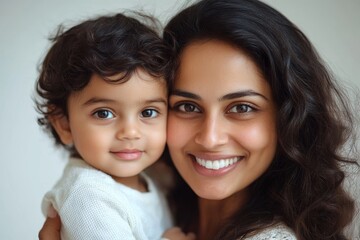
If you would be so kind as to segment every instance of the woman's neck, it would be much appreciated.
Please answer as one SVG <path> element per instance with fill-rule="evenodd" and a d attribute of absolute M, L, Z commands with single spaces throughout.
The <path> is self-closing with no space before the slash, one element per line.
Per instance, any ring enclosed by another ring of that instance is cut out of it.
<path fill-rule="evenodd" d="M 244 206 L 248 200 L 248 196 L 247 192 L 241 191 L 225 199 L 221 200 L 210 200 L 199 198 L 199 221 L 197 237 L 198 240 L 208 240 L 213 238 L 221 229 L 229 218 Z"/>

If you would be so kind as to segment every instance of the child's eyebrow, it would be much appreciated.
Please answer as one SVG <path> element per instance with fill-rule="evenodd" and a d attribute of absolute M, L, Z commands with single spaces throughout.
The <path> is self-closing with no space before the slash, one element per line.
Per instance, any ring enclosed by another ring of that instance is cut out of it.
<path fill-rule="evenodd" d="M 92 97 L 94 98 L 92 98 L 88 100 L 84 103 L 81 105 L 86 106 L 93 104 L 100 103 L 115 103 L 116 101 L 112 99 L 102 98 Z"/>
<path fill-rule="evenodd" d="M 116 103 L 117 101 L 112 99 L 104 98 L 93 97 L 81 105 L 86 106 L 87 106 L 98 103 L 108 103 L 108 104 L 112 103 Z M 162 104 L 167 105 L 167 100 L 163 98 L 156 98 L 152 99 L 148 99 L 138 101 L 140 102 L 144 102 L 145 104 L 158 103 L 164 103 Z"/>
<path fill-rule="evenodd" d="M 149 104 L 152 103 L 164 103 L 162 104 L 167 105 L 167 100 L 163 98 L 156 98 L 154 99 L 150 99 L 145 101 L 145 103 Z"/>

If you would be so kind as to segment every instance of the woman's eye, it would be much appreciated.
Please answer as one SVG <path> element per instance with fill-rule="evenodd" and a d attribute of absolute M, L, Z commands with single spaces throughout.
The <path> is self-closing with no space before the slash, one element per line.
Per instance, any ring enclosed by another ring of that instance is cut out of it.
<path fill-rule="evenodd" d="M 158 116 L 159 113 L 157 113 L 159 112 L 153 109 L 147 109 L 141 112 L 141 117 L 146 118 L 153 118 L 157 116 Z"/>
<path fill-rule="evenodd" d="M 254 108 L 248 105 L 244 104 L 238 104 L 240 105 L 236 105 L 231 108 L 228 112 L 231 113 L 246 113 L 254 111 Z"/>
<path fill-rule="evenodd" d="M 177 105 L 176 109 L 181 112 L 200 112 L 200 111 L 195 105 L 187 103 L 185 103 Z"/>
<path fill-rule="evenodd" d="M 107 110 L 99 110 L 93 113 L 95 114 L 93 114 L 96 118 L 103 119 L 110 119 L 115 117 L 113 113 L 111 111 Z"/>

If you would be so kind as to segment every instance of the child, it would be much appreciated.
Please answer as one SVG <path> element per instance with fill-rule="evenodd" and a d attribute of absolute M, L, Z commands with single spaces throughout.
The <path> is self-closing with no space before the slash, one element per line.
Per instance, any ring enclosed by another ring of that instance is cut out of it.
<path fill-rule="evenodd" d="M 135 19 L 121 14 L 109 17 L 105 16 L 86 21 L 56 36 L 53 40 L 54 44 L 45 57 L 37 84 L 37 93 L 42 98 L 35 103 L 42 116 L 38 120 L 39 124 L 51 132 L 57 144 L 63 145 L 70 152 L 71 156 L 62 176 L 53 189 L 46 194 L 43 200 L 42 209 L 45 215 L 51 210 L 51 205 L 59 214 L 62 222 L 61 239 L 160 239 L 164 231 L 172 226 L 172 221 L 168 207 L 164 197 L 150 178 L 141 172 L 159 159 L 163 152 L 166 138 L 167 100 L 167 84 L 164 77 L 167 71 L 170 53 L 154 30 Z M 162 237 L 188 239 L 178 228 L 172 228 Z"/>

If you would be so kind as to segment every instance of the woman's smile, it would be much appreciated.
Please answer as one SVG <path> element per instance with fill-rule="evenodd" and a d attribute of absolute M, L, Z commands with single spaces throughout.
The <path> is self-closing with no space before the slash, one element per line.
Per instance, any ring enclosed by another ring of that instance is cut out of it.
<path fill-rule="evenodd" d="M 209 160 L 196 157 L 195 158 L 197 163 L 203 167 L 207 169 L 216 170 L 222 170 L 222 169 L 233 165 L 234 164 L 235 164 L 242 159 L 244 158 L 242 157 L 223 158 L 222 158 L 218 160 Z"/>

